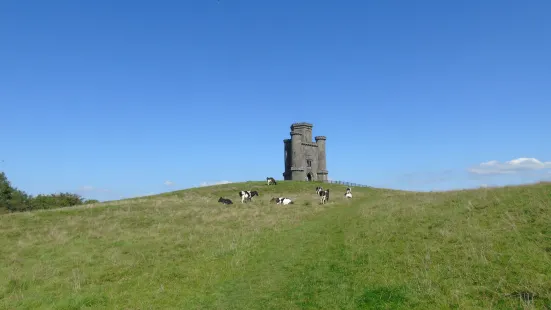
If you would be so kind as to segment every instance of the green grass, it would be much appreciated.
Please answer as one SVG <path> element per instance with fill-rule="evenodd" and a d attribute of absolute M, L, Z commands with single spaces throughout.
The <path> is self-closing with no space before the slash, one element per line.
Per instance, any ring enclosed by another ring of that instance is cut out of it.
<path fill-rule="evenodd" d="M 353 188 L 353 200 L 343 198 L 345 186 L 328 184 L 332 191 L 330 204 L 320 205 L 315 193 L 316 184 L 303 182 L 278 182 L 278 186 L 267 186 L 262 181 L 191 189 L 155 196 L 79 207 L 0 216 L 0 308 L 5 309 L 528 309 L 551 309 L 551 184 L 542 183 L 526 186 L 434 193 L 419 193 L 367 188 Z M 257 189 L 261 195 L 251 203 L 242 205 L 237 194 L 240 189 Z M 297 203 L 285 206 L 270 204 L 269 199 L 279 195 L 294 198 Z M 219 196 L 229 197 L 235 204 L 227 207 L 216 202 Z M 520 298 L 522 292 L 536 295 L 532 298 Z"/>

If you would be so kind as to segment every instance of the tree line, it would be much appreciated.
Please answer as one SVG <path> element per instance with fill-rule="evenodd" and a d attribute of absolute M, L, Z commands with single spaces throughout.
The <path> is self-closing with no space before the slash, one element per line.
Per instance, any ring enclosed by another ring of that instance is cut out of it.
<path fill-rule="evenodd" d="M 42 209 L 46 209 L 59 208 L 100 202 L 98 200 L 86 199 L 77 194 L 67 193 L 40 194 L 36 196 L 32 196 L 21 190 L 11 185 L 11 184 L 4 172 L 0 172 L 0 213 L 21 212 Z"/>

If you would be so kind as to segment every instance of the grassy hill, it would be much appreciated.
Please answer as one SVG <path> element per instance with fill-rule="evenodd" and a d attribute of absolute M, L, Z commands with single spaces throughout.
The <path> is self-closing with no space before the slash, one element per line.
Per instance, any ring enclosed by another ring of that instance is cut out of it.
<path fill-rule="evenodd" d="M 276 186 L 268 186 L 263 182 L 248 182 L 192 189 L 154 196 L 72 208 L 0 216 L 0 308 L 9 309 L 390 309 L 551 309 L 551 185 L 543 183 L 526 186 L 434 193 L 419 193 L 367 188 L 353 188 L 354 199 L 343 198 L 345 186 L 327 184 L 332 191 L 331 203 L 320 205 L 315 193 L 316 184 L 303 182 L 281 182 Z M 237 192 L 242 189 L 257 189 L 261 195 L 251 203 L 241 205 Z M 283 206 L 269 203 L 270 198 L 280 195 L 295 198 L 296 204 Z M 219 196 L 229 197 L 235 204 L 227 207 L 216 202 Z"/>

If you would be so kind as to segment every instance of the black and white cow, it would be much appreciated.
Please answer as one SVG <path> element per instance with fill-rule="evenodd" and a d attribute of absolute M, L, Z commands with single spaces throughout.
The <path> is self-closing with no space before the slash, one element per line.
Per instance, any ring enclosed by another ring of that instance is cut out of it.
<path fill-rule="evenodd" d="M 220 197 L 218 201 L 219 202 L 227 205 L 232 204 L 234 203 L 229 199 L 225 199 L 227 198 Z"/>
<path fill-rule="evenodd" d="M 348 188 L 347 187 L 346 192 L 344 195 L 346 198 L 352 198 L 351 190 L 352 189 Z"/>
<path fill-rule="evenodd" d="M 282 205 L 294 204 L 294 200 L 293 202 L 290 198 L 280 197 L 275 197 L 271 199 L 270 202 L 275 202 L 277 204 L 284 204 Z"/>
<path fill-rule="evenodd" d="M 267 177 L 266 180 L 267 181 L 267 185 L 272 185 L 270 184 L 276 185 L 277 185 L 277 184 L 276 180 L 272 177 Z"/>
<path fill-rule="evenodd" d="M 319 195 L 320 192 L 323 191 L 323 188 L 319 186 L 317 187 L 316 188 L 316 193 Z"/>
<path fill-rule="evenodd" d="M 320 188 L 318 192 L 318 194 L 321 198 L 321 203 L 324 204 L 328 201 L 329 201 L 329 189 L 324 190 Z"/>
<path fill-rule="evenodd" d="M 244 203 L 245 200 L 250 201 L 251 201 L 252 197 L 256 196 L 260 196 L 259 195 L 257 191 L 241 191 L 240 190 L 239 195 L 241 198 L 242 203 Z"/>

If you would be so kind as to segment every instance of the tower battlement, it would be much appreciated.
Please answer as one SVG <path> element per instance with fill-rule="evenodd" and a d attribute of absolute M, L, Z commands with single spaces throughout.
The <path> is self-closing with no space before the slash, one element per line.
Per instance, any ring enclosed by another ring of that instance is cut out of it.
<path fill-rule="evenodd" d="M 296 122 L 298 123 L 293 123 L 291 126 L 291 130 L 293 130 L 293 128 L 303 127 L 307 127 L 312 128 L 313 126 L 313 124 L 305 122 Z"/>

